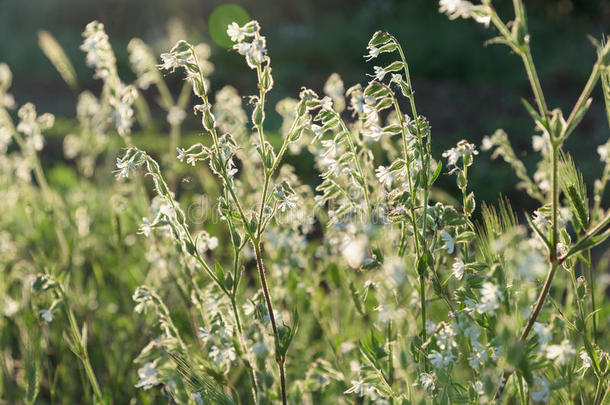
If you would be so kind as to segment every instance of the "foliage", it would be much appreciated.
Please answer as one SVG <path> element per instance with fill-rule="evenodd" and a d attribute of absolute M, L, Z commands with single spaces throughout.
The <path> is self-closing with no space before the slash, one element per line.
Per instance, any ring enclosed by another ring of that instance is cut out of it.
<path fill-rule="evenodd" d="M 64 138 L 64 153 L 75 165 L 44 172 L 39 156 L 55 117 L 38 113 L 31 102 L 20 106 L 14 122 L 11 69 L 0 63 L 0 188 L 7 213 L 1 217 L 0 347 L 2 351 L 0 396 L 9 402 L 230 404 L 235 403 L 369 403 L 373 404 L 538 402 L 603 404 L 608 398 L 608 348 L 603 336 L 608 332 L 607 260 L 599 248 L 610 234 L 610 214 L 602 205 L 610 168 L 610 141 L 597 149 L 605 168 L 591 189 L 584 181 L 576 162 L 564 149 L 566 138 L 587 135 L 576 130 L 599 80 L 609 112 L 610 43 L 592 41 L 598 55 L 589 79 L 567 119 L 560 109 L 549 110 L 533 60 L 525 11 L 520 0 L 513 1 L 515 20 L 503 23 L 489 0 L 476 5 L 464 0 L 440 0 L 438 9 L 452 18 L 472 19 L 499 32 L 488 42 L 507 45 L 523 62 L 535 102 L 522 101 L 535 129 L 533 144 L 541 159 L 531 177 L 502 129 L 485 138 L 481 148 L 504 158 L 521 182 L 519 187 L 541 204 L 521 221 L 506 199 L 495 205 L 479 201 L 469 179 L 481 158 L 476 146 L 464 139 L 435 159 L 432 150 L 432 125 L 418 112 L 410 70 L 402 46 L 392 34 L 378 30 L 368 43 L 366 59 L 377 63 L 367 83 L 346 88 L 339 74 L 330 75 L 321 94 L 307 88 L 275 105 L 283 120 L 280 145 L 274 145 L 265 126 L 268 94 L 275 85 L 266 39 L 257 21 L 227 26 L 233 47 L 256 76 L 258 94 L 251 96 L 249 116 L 236 89 L 228 86 L 212 94 L 208 77 L 213 69 L 206 44 L 194 45 L 180 38 L 158 61 L 144 41 L 135 38 L 128 45 L 135 84 L 125 84 L 119 76 L 113 50 L 101 22 L 87 24 L 82 49 L 102 86 L 99 96 L 85 90 L 77 103 L 78 127 Z M 152 110 L 140 94 L 154 91 L 168 123 L 167 153 L 157 157 L 135 144 L 130 134 L 134 125 L 148 126 Z M 40 45 L 71 88 L 79 87 L 71 62 L 50 33 L 43 33 Z M 321 182 L 314 188 L 307 184 L 285 158 L 304 153 L 312 154 Z M 193 97 L 202 128 L 201 142 L 186 146 L 181 127 Z M 443 175 L 454 176 L 462 200 L 453 205 L 446 203 L 435 183 Z M 178 70 L 186 79 L 177 97 L 164 80 Z M 111 139 L 123 144 L 119 157 Z"/>

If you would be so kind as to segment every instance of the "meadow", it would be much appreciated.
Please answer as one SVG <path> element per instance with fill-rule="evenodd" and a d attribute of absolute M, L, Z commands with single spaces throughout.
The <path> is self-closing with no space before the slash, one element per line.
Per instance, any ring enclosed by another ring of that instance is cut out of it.
<path fill-rule="evenodd" d="M 408 48 L 390 32 L 376 30 L 362 53 L 368 67 L 354 84 L 345 82 L 340 72 L 330 73 L 320 88 L 305 87 L 272 105 L 279 64 L 272 63 L 264 25 L 244 17 L 221 27 L 233 63 L 245 66 L 247 75 L 233 75 L 236 82 L 250 81 L 254 94 L 242 94 L 233 85 L 216 86 L 212 79 L 215 66 L 210 44 L 189 42 L 185 28 L 175 21 L 168 26 L 165 50 L 158 55 L 143 39 L 134 38 L 118 52 L 103 23 L 95 20 L 83 27 L 80 50 L 99 88 L 82 90 L 72 60 L 51 32 L 39 32 L 39 48 L 76 96 L 74 120 L 58 117 L 12 95 L 13 70 L 0 60 L 0 269 L 0 404 L 384 404 L 605 404 L 610 402 L 609 359 L 610 306 L 608 301 L 610 214 L 606 189 L 610 174 L 610 139 L 598 145 L 583 122 L 592 107 L 603 111 L 604 132 L 610 135 L 610 44 L 607 37 L 590 37 L 590 71 L 572 105 L 560 109 L 548 103 L 532 49 L 528 17 L 522 0 L 513 0 L 510 20 L 497 12 L 491 1 L 440 0 L 436 10 L 447 18 L 479 26 L 488 34 L 486 45 L 501 49 L 520 64 L 520 112 L 528 121 L 528 156 L 514 147 L 515 137 L 501 126 L 478 142 L 466 137 L 439 152 L 434 127 L 418 103 L 417 78 L 412 73 Z M 505 187 L 493 201 L 480 179 L 491 159 L 500 161 L 516 184 Z M 126 52 L 134 81 L 123 79 L 116 53 Z M 49 149 L 59 149 L 62 157 L 49 164 Z M 510 198 L 531 203 L 514 208 Z M 196 132 L 185 124 L 196 119 Z"/>

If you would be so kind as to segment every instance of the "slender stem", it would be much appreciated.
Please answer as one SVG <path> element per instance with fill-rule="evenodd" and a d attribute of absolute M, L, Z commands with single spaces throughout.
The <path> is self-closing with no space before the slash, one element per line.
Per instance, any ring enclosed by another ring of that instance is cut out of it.
<path fill-rule="evenodd" d="M 253 238 L 252 242 L 255 252 L 258 274 L 259 272 L 259 277 L 269 316 L 277 348 L 279 345 L 279 336 L 274 311 L 266 279 L 265 270 L 260 243 L 259 239 L 255 240 Z M 280 371 L 280 378 L 282 401 L 284 405 L 287 405 L 286 393 L 284 363 L 286 358 L 277 355 L 276 358 Z"/>
<path fill-rule="evenodd" d="M 544 95 L 542 91 L 540 82 L 533 60 L 529 44 L 526 44 L 523 51 L 521 55 L 535 98 L 536 102 L 538 106 L 541 117 L 548 117 L 548 109 Z"/>
<path fill-rule="evenodd" d="M 367 207 L 365 211 L 366 213 L 370 213 L 371 209 L 370 200 L 369 198 L 368 187 L 366 183 L 366 178 L 362 169 L 360 163 L 351 134 L 344 122 L 341 118 L 339 114 L 335 112 L 340 124 L 342 130 L 346 133 L 346 137 L 350 150 L 354 156 L 354 161 L 359 175 L 364 183 L 362 186 L 363 191 Z"/>
<path fill-rule="evenodd" d="M 89 359 L 86 344 L 83 340 L 73 312 L 68 301 L 68 299 L 61 284 L 58 288 L 58 294 L 63 301 L 65 313 L 68 319 L 72 334 L 74 347 L 78 349 L 78 356 L 82 364 L 97 401 L 100 404 L 104 403 L 103 395 L 92 367 Z"/>
<path fill-rule="evenodd" d="M 557 225 L 559 204 L 558 197 L 558 154 L 560 146 L 553 144 L 551 157 L 552 161 L 552 224 L 551 237 L 550 268 L 545 281 L 536 302 L 533 310 L 521 334 L 520 338 L 521 342 L 526 340 L 542 308 L 546 298 L 550 290 L 554 276 L 559 265 L 559 261 L 557 255 L 558 231 L 558 223 Z M 508 378 L 512 373 L 512 371 L 506 371 L 503 376 L 501 384 L 498 389 L 495 395 L 495 399 L 499 399 Z"/>
<path fill-rule="evenodd" d="M 243 340 L 243 332 L 240 320 L 239 312 L 236 303 L 235 297 L 233 295 L 230 299 L 232 308 L 234 315 L 235 320 L 238 331 L 238 340 L 241 351 L 246 352 L 247 348 Z M 251 386 L 254 404 L 258 403 L 258 389 L 256 380 L 252 366 L 248 357 L 249 357 L 247 353 L 245 353 L 246 357 L 246 367 L 252 387 Z"/>
<path fill-rule="evenodd" d="M 418 260 L 421 260 L 423 254 L 427 252 L 426 232 L 427 224 L 427 211 L 429 191 L 428 179 L 429 167 L 429 156 L 425 158 L 423 140 L 420 125 L 421 127 L 419 116 L 417 112 L 411 80 L 408 65 L 402 48 L 396 38 L 392 38 L 397 47 L 403 66 L 407 86 L 410 92 L 409 100 L 413 117 L 415 123 L 417 135 L 420 158 L 422 162 L 422 169 L 425 174 L 426 184 L 424 184 L 422 233 L 421 237 L 415 227 L 416 241 L 420 236 L 422 240 L 422 249 L 416 252 Z M 427 340 L 426 323 L 426 290 L 424 273 L 419 275 L 422 328 L 421 334 L 423 343 Z M 427 360 L 425 357 L 423 361 L 425 372 L 427 369 Z M 406 144 L 403 138 L 403 147 L 406 151 Z M 412 192 L 412 196 L 415 200 L 415 196 Z"/>

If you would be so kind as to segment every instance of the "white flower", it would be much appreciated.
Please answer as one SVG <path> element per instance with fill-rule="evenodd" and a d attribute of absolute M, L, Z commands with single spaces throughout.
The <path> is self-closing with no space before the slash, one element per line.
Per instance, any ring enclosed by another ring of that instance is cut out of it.
<path fill-rule="evenodd" d="M 435 388 L 434 379 L 434 375 L 432 374 L 426 373 L 422 373 L 419 379 L 419 383 L 422 388 L 427 391 L 433 391 Z"/>
<path fill-rule="evenodd" d="M 142 388 L 146 390 L 152 387 L 161 383 L 157 376 L 156 366 L 155 362 L 147 362 L 143 367 L 139 368 L 137 372 L 139 377 L 139 382 L 134 386 L 137 388 Z"/>
<path fill-rule="evenodd" d="M 247 30 L 239 26 L 236 22 L 232 22 L 227 28 L 227 33 L 233 42 L 242 42 L 245 37 L 247 33 Z"/>
<path fill-rule="evenodd" d="M 263 36 L 256 36 L 252 42 L 241 42 L 234 45 L 233 49 L 237 50 L 238 53 L 246 57 L 246 61 L 249 67 L 253 69 L 262 64 L 267 59 L 266 52 L 267 54 L 266 45 L 266 38 Z"/>
<path fill-rule="evenodd" d="M 452 267 L 454 277 L 459 280 L 461 280 L 462 279 L 464 275 L 465 267 L 463 260 L 459 258 L 456 258 Z"/>
<path fill-rule="evenodd" d="M 478 395 L 482 396 L 485 394 L 484 387 L 482 381 L 476 381 L 475 384 L 475 389 Z"/>
<path fill-rule="evenodd" d="M 539 388 L 536 390 L 531 390 L 531 394 L 530 394 L 532 401 L 537 402 L 542 402 L 547 403 L 550 399 L 550 385 L 546 377 L 542 376 L 541 378 L 534 378 L 534 387 Z"/>
<path fill-rule="evenodd" d="M 452 363 L 455 358 L 455 356 L 447 352 L 441 353 L 435 350 L 433 350 L 428 356 L 428 358 L 433 367 L 437 368 L 446 367 Z"/>
<path fill-rule="evenodd" d="M 448 350 L 453 347 L 457 347 L 457 344 L 454 338 L 456 335 L 453 326 L 442 321 L 439 325 L 439 329 L 436 335 L 436 339 L 438 347 L 442 350 Z"/>
<path fill-rule="evenodd" d="M 406 281 L 406 273 L 403 261 L 400 257 L 390 257 L 385 260 L 383 265 L 383 269 L 387 278 L 388 284 L 392 287 L 398 287 L 403 285 Z"/>
<path fill-rule="evenodd" d="M 476 305 L 477 312 L 481 314 L 486 313 L 490 315 L 495 315 L 495 310 L 499 309 L 499 301 L 502 297 L 501 293 L 498 286 L 490 282 L 486 282 L 482 285 L 480 302 Z"/>
<path fill-rule="evenodd" d="M 592 361 L 589 355 L 583 350 L 584 351 L 581 351 L 579 356 L 582 361 L 583 365 L 582 366 L 578 371 L 585 371 L 592 366 Z"/>
<path fill-rule="evenodd" d="M 350 238 L 343 244 L 342 253 L 344 258 L 350 267 L 354 268 L 358 268 L 364 261 L 366 257 L 367 239 L 362 236 L 358 237 L 354 237 Z"/>
<path fill-rule="evenodd" d="M 604 163 L 606 163 L 610 162 L 610 141 L 602 145 L 598 146 L 597 151 L 600 156 L 600 161 Z"/>
<path fill-rule="evenodd" d="M 368 45 L 367 49 L 369 53 L 364 57 L 369 61 L 375 58 L 379 55 L 380 51 L 381 50 L 377 47 L 372 45 Z"/>
<path fill-rule="evenodd" d="M 543 135 L 535 135 L 533 136 L 532 137 L 532 146 L 534 151 L 538 151 L 539 152 L 545 150 L 547 143 Z"/>
<path fill-rule="evenodd" d="M 444 13 L 448 15 L 450 19 L 465 18 L 471 18 L 474 6 L 470 1 L 462 0 L 439 0 L 439 12 Z"/>
<path fill-rule="evenodd" d="M 482 345 L 476 341 L 472 343 L 473 349 L 472 355 L 469 360 L 469 365 L 473 368 L 479 368 L 485 361 L 488 357 L 487 349 Z"/>
<path fill-rule="evenodd" d="M 475 145 L 469 143 L 465 140 L 461 140 L 455 147 L 448 150 L 442 153 L 442 156 L 448 159 L 448 166 L 455 166 L 460 158 L 462 158 L 463 162 L 466 166 L 470 166 L 472 163 L 472 156 L 478 155 Z"/>
<path fill-rule="evenodd" d="M 441 248 L 446 250 L 448 254 L 452 254 L 454 251 L 455 246 L 455 242 L 452 236 L 447 232 L 443 230 L 441 234 L 442 240 L 443 238 L 444 244 Z"/>
<path fill-rule="evenodd" d="M 375 171 L 376 173 L 375 175 L 379 182 L 387 187 L 390 187 L 392 183 L 394 176 L 392 172 L 390 171 L 388 167 L 383 166 L 379 166 Z"/>
<path fill-rule="evenodd" d="M 375 124 L 368 126 L 363 129 L 363 136 L 367 137 L 376 142 L 379 141 L 384 134 L 383 129 L 378 125 Z"/>
<path fill-rule="evenodd" d="M 384 78 L 386 73 L 387 73 L 383 67 L 378 66 L 374 66 L 374 73 L 373 77 L 378 81 L 383 81 Z"/>
<path fill-rule="evenodd" d="M 481 150 L 486 151 L 491 149 L 494 147 L 494 143 L 492 139 L 488 136 L 484 136 L 482 140 L 481 146 Z"/>
<path fill-rule="evenodd" d="M 6 63 L 0 63 L 0 93 L 4 93 L 10 86 L 12 82 L 12 73 L 9 67 Z"/>
<path fill-rule="evenodd" d="M 214 345 L 210 350 L 208 355 L 216 364 L 228 366 L 231 363 L 236 360 L 237 356 L 234 346 L 230 344 L 228 344 L 221 347 Z"/>
<path fill-rule="evenodd" d="M 169 111 L 167 115 L 167 120 L 170 125 L 180 125 L 181 122 L 186 118 L 186 114 L 182 108 L 176 106 L 172 106 Z"/>
<path fill-rule="evenodd" d="M 54 317 L 52 311 L 44 309 L 40 310 L 39 309 L 39 313 L 45 322 L 46 323 L 50 323 L 53 321 Z"/>
<path fill-rule="evenodd" d="M 551 345 L 546 348 L 546 358 L 555 362 L 559 366 L 565 365 L 568 361 L 576 352 L 567 339 L 562 341 L 562 343 L 558 345 Z"/>
<path fill-rule="evenodd" d="M 551 327 L 539 322 L 535 322 L 533 326 L 533 332 L 537 335 L 538 343 L 541 348 L 544 348 L 547 344 L 552 339 L 552 335 L 550 329 Z"/>

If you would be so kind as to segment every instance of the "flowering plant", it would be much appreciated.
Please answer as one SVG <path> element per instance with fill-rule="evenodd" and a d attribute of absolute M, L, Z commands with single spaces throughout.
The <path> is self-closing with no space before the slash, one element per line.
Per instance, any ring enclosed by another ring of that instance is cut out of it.
<path fill-rule="evenodd" d="M 129 43 L 130 64 L 137 77 L 134 85 L 124 84 L 118 76 L 115 57 L 101 22 L 91 22 L 85 30 L 82 49 L 103 86 L 100 98 L 87 91 L 80 95 L 77 109 L 78 131 L 65 137 L 64 154 L 77 162 L 76 184 L 67 192 L 48 180 L 38 156 L 55 118 L 26 103 L 17 112 L 18 124 L 12 122 L 11 69 L 0 63 L 0 191 L 11 204 L 0 235 L 0 262 L 7 270 L 1 288 L 0 346 L 7 357 L 0 392 L 8 385 L 8 398 L 33 403 L 42 391 L 52 400 L 110 403 L 138 398 L 151 403 L 163 396 L 178 404 L 363 403 L 380 404 L 447 403 L 605 403 L 608 399 L 607 294 L 601 273 L 608 269 L 597 250 L 610 234 L 610 216 L 603 199 L 610 168 L 609 142 L 597 148 L 604 168 L 590 189 L 565 145 L 592 103 L 591 93 L 600 81 L 610 125 L 610 43 L 593 41 L 598 55 L 588 81 L 567 118 L 560 109 L 548 108 L 532 56 L 526 16 L 521 0 L 513 1 L 515 20 L 505 24 L 489 1 L 439 0 L 439 11 L 453 18 L 471 19 L 500 33 L 489 42 L 507 45 L 523 62 L 535 102 L 522 101 L 536 131 L 531 143 L 541 158 L 532 177 L 512 147 L 509 136 L 502 128 L 484 138 L 480 149 L 506 161 L 519 181 L 518 187 L 539 203 L 538 209 L 518 215 L 505 198 L 494 204 L 481 202 L 469 180 L 482 157 L 477 146 L 465 140 L 435 157 L 431 125 L 419 109 L 405 51 L 393 34 L 377 30 L 368 43 L 365 59 L 375 64 L 366 82 L 346 88 L 339 74 L 332 74 L 320 92 L 307 88 L 275 105 L 283 121 L 276 138 L 265 123 L 274 80 L 266 39 L 257 20 L 226 27 L 236 53 L 256 75 L 257 94 L 250 96 L 250 115 L 235 88 L 228 86 L 213 92 L 209 48 L 180 39 L 157 60 L 151 48 L 138 38 Z M 140 92 L 156 90 L 171 135 L 160 159 L 129 136 L 136 119 L 146 126 L 146 104 Z M 71 87 L 76 82 L 69 60 L 47 33 L 40 44 Z M 312 157 L 320 181 L 312 188 L 285 159 L 306 150 Z M 191 100 L 203 131 L 200 141 L 187 146 L 180 129 Z M 435 185 L 440 176 L 455 176 L 457 200 L 448 199 Z M 71 390 L 65 386 L 75 371 L 62 367 L 76 354 L 83 384 Z M 110 155 L 110 141 L 116 133 L 123 149 L 110 166 L 100 164 L 97 157 Z M 180 74 L 186 78 L 179 96 L 174 96 L 163 75 Z M 110 183 L 97 174 L 113 171 L 117 180 Z M 200 181 L 184 187 L 187 171 Z"/>

